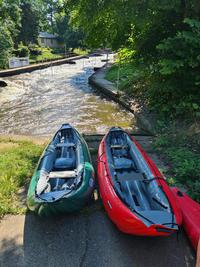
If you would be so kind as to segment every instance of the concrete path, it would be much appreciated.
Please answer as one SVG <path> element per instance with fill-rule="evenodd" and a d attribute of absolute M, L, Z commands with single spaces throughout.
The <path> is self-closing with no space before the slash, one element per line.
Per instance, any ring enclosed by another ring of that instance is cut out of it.
<path fill-rule="evenodd" d="M 25 215 L 11 216 L 6 216 L 0 224 L 0 266 L 3 267 L 38 267 L 43 266 L 62 267 L 105 267 L 180 267 L 195 267 L 195 256 L 183 231 L 179 233 L 178 240 L 176 235 L 165 238 L 151 238 L 131 236 L 121 233 L 112 223 L 108 218 L 102 206 L 100 198 L 78 213 L 70 215 L 62 215 L 57 217 L 45 218 L 41 218 L 30 213 Z M 161 169 L 165 168 L 160 159 L 155 156 L 150 145 L 153 137 L 137 136 L 138 140 L 153 158 L 156 163 Z M 89 144 L 91 151 L 97 148 L 98 142 L 101 137 L 91 140 Z M 95 160 L 96 156 L 94 152 L 93 159 Z"/>

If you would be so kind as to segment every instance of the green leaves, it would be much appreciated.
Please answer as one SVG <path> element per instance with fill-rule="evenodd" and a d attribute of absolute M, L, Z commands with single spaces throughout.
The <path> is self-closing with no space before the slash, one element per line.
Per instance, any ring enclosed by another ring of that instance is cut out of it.
<path fill-rule="evenodd" d="M 187 146 L 190 140 L 179 137 L 174 137 L 171 135 L 161 135 L 159 138 L 158 136 L 154 145 L 160 154 L 160 150 L 167 158 L 171 167 L 169 175 L 174 177 L 172 182 L 176 184 L 179 183 L 183 187 L 187 189 L 189 194 L 195 199 L 200 202 L 200 181 L 199 177 L 200 169 L 200 155 Z"/>

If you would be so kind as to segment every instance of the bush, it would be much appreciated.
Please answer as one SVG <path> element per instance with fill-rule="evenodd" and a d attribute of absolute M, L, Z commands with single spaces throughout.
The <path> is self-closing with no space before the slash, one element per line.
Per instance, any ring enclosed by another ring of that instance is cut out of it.
<path fill-rule="evenodd" d="M 170 136 L 163 135 L 156 139 L 155 147 L 165 155 L 168 159 L 172 167 L 170 170 L 170 175 L 173 175 L 174 177 L 173 181 L 179 185 L 180 185 L 188 190 L 189 195 L 200 203 L 200 154 L 187 146 L 189 140 L 185 139 L 180 139 L 180 137 L 174 138 Z"/>
<path fill-rule="evenodd" d="M 36 55 L 34 56 L 41 55 L 42 55 L 42 51 L 40 47 L 38 45 L 34 44 L 29 44 L 28 47 L 31 55 Z"/>
<path fill-rule="evenodd" d="M 65 52 L 65 48 L 63 47 L 59 47 L 61 48 L 56 48 L 52 49 L 52 53 L 55 54 L 64 54 Z"/>
<path fill-rule="evenodd" d="M 19 47 L 19 57 L 28 57 L 30 53 L 29 48 L 27 46 L 21 45 Z"/>
<path fill-rule="evenodd" d="M 13 52 L 15 56 L 20 57 L 28 57 L 30 53 L 29 49 L 26 45 L 25 47 L 22 43 L 18 46 L 18 49 L 15 49 Z"/>
<path fill-rule="evenodd" d="M 200 21 L 189 19 L 184 20 L 186 30 L 177 32 L 177 33 L 174 37 L 170 37 L 160 43 L 157 47 L 160 54 L 160 60 L 154 65 L 154 69 L 151 89 L 149 93 L 151 105 L 162 111 L 164 113 L 172 115 L 170 116 L 176 115 L 180 116 L 190 114 L 195 118 L 200 117 L 200 90 L 199 92 L 200 84 L 200 57 L 199 53 L 200 49 Z"/>

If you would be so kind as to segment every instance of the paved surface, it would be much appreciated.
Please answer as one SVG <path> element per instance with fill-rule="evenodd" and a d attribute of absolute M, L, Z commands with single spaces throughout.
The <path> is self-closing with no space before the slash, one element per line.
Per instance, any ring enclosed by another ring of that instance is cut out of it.
<path fill-rule="evenodd" d="M 21 266 L 34 267 L 38 266 L 73 267 L 83 266 L 92 267 L 154 267 L 195 267 L 195 257 L 185 236 L 184 232 L 179 233 L 178 240 L 176 235 L 165 238 L 151 238 L 131 236 L 122 233 L 114 226 L 105 213 L 100 200 L 98 199 L 80 212 L 76 214 L 47 218 L 41 218 L 30 213 L 25 215 L 11 216 L 6 216 L 0 224 L 0 267 Z M 152 137 L 136 137 L 153 158 L 161 169 L 165 167 L 160 161 L 152 152 L 150 145 Z M 90 147 L 93 152 L 93 159 L 97 158 L 94 152 L 96 150 L 98 138 L 90 141 Z"/>

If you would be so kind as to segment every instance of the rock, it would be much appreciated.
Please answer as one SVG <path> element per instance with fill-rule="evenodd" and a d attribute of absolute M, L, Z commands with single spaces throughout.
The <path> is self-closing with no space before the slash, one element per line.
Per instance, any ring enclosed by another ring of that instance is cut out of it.
<path fill-rule="evenodd" d="M 5 81 L 1 80 L 0 81 L 0 87 L 6 87 L 7 85 L 7 83 Z"/>
<path fill-rule="evenodd" d="M 102 68 L 98 67 L 94 67 L 94 69 L 93 67 L 94 71 L 97 71 Z"/>
<path fill-rule="evenodd" d="M 76 62 L 71 60 L 70 60 L 66 63 L 69 64 L 76 64 Z"/>

